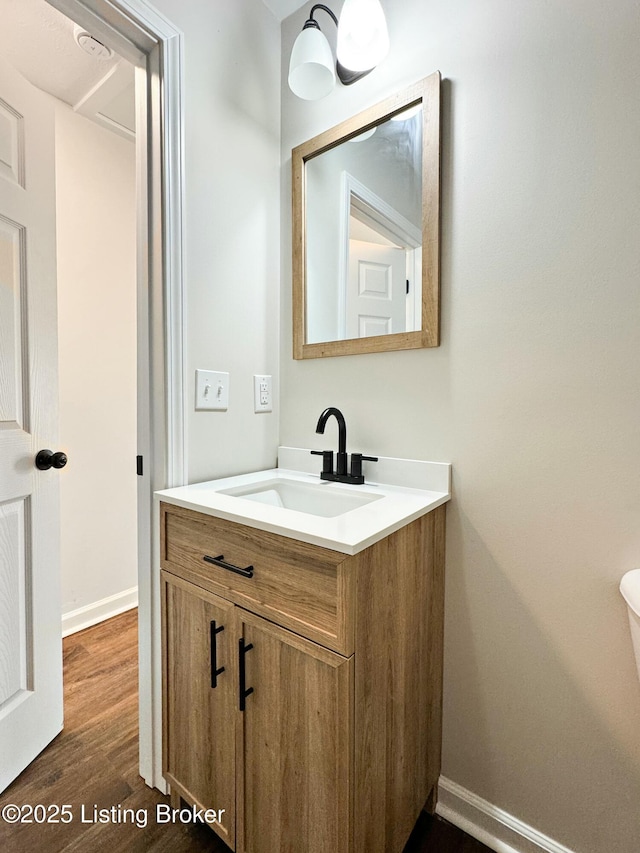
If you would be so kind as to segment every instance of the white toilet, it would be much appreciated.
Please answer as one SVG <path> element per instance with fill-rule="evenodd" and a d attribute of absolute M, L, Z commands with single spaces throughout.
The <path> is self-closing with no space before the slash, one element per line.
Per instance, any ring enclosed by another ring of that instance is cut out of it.
<path fill-rule="evenodd" d="M 620 591 L 625 599 L 628 606 L 629 621 L 639 677 L 640 677 L 640 569 L 635 569 L 626 573 L 623 577 L 620 586 Z"/>

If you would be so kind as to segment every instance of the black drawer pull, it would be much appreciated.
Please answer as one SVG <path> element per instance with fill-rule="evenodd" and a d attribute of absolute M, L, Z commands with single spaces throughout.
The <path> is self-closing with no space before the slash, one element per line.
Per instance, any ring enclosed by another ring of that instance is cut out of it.
<path fill-rule="evenodd" d="M 239 710 L 243 712 L 245 709 L 246 702 L 245 704 L 246 697 L 253 693 L 253 687 L 246 688 L 245 654 L 254 647 L 251 643 L 245 645 L 244 638 L 239 638 Z"/>
<path fill-rule="evenodd" d="M 224 630 L 224 626 L 217 627 L 215 619 L 210 621 L 210 647 L 211 669 L 211 688 L 217 688 L 217 676 L 221 674 L 225 671 L 225 666 L 217 668 L 217 642 L 216 635 Z"/>
<path fill-rule="evenodd" d="M 254 569 L 252 564 L 245 568 L 238 567 L 224 561 L 224 556 L 213 557 L 206 555 L 204 555 L 203 560 L 214 565 L 248 578 L 252 578 Z"/>

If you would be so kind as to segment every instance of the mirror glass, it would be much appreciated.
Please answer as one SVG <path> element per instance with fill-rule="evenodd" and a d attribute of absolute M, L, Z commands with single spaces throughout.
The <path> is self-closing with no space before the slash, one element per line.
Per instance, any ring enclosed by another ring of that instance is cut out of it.
<path fill-rule="evenodd" d="M 439 156 L 439 73 L 294 150 L 294 357 L 301 358 L 437 345 Z M 429 251 L 423 256 L 425 233 Z"/>
<path fill-rule="evenodd" d="M 307 161 L 305 171 L 306 193 L 306 343 L 314 343 L 419 330 L 421 324 L 422 108 L 419 104 Z"/>

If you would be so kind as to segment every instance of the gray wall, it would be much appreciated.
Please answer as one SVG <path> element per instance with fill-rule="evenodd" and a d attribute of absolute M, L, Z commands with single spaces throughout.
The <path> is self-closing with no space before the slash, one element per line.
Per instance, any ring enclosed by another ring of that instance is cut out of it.
<path fill-rule="evenodd" d="M 592 0 L 551 0 L 545 3 L 384 0 L 392 46 L 390 57 L 366 79 L 312 104 L 296 99 L 285 86 L 289 52 L 308 10 L 297 12 L 283 23 L 282 148 L 282 345 L 280 441 L 285 445 L 322 447 L 313 427 L 324 406 L 338 405 L 348 418 L 350 450 L 453 462 L 454 494 L 448 517 L 443 775 L 580 853 L 636 853 L 640 834 L 640 696 L 623 601 L 616 590 L 621 574 L 640 563 L 640 370 L 640 255 L 639 54 L 640 18 L 635 0 L 606 4 Z M 290 198 L 290 149 L 437 68 L 443 73 L 442 344 L 439 349 L 295 362 L 291 359 Z"/>
<path fill-rule="evenodd" d="M 280 223 L 279 150 L 280 116 L 279 80 L 280 28 L 273 16 L 260 0 L 209 1 L 205 0 L 154 0 L 154 5 L 184 32 L 185 96 L 185 185 L 187 404 L 188 475 L 190 483 L 275 465 L 277 436 Z M 230 399 L 228 412 L 194 412 L 195 370 L 199 368 L 230 372 Z M 253 373 L 274 375 L 274 413 L 253 414 Z"/>

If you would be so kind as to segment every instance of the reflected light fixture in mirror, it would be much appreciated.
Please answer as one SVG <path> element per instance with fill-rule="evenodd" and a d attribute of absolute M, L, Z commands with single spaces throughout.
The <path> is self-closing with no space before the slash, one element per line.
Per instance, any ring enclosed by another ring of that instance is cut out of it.
<path fill-rule="evenodd" d="M 296 96 L 306 100 L 318 100 L 329 94 L 335 85 L 336 73 L 342 85 L 350 85 L 372 71 L 389 52 L 389 40 L 385 17 L 379 0 L 345 0 L 340 19 L 324 4 L 313 4 L 308 18 L 294 44 L 291 54 L 288 81 L 290 89 Z M 334 61 L 330 46 L 313 15 L 319 10 L 326 12 L 337 26 L 337 58 L 334 72 Z"/>

